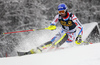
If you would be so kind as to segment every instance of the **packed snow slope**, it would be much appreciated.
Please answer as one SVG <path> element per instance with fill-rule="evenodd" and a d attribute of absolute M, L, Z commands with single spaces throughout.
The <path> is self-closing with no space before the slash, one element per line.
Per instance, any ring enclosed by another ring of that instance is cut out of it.
<path fill-rule="evenodd" d="M 0 65 L 100 65 L 100 43 L 96 43 L 96 44 L 87 45 L 83 46 L 77 46 L 69 48 L 64 49 L 51 52 L 38 54 L 28 55 L 20 57 L 15 57 L 5 58 L 1 58 L 0 61 Z"/>
<path fill-rule="evenodd" d="M 89 45 L 75 45 L 75 44 L 70 46 L 69 44 L 70 47 L 66 47 L 68 46 L 66 42 L 63 46 L 67 48 L 59 50 L 58 50 L 50 52 L 45 53 L 35 54 L 27 55 L 19 57 L 18 56 L 14 57 L 2 58 L 0 58 L 0 65 L 100 65 L 100 43 L 96 43 Z M 39 32 L 38 31 L 37 36 L 41 34 L 42 38 L 35 37 L 35 38 L 39 40 L 38 42 L 36 40 L 36 43 L 38 43 L 36 46 L 38 46 L 39 43 L 40 42 L 44 43 L 45 42 L 51 39 L 52 36 L 53 38 L 53 35 L 57 34 L 52 32 L 58 32 L 56 31 L 58 30 L 51 32 L 53 33 L 48 33 L 51 31 L 45 31 L 45 36 L 43 31 L 42 34 L 41 32 Z M 21 51 L 26 51 L 32 49 L 33 45 L 32 47 L 32 42 L 35 41 L 34 38 L 34 35 L 31 34 L 28 36 L 24 38 L 29 38 L 22 41 L 25 44 L 22 44 L 22 46 L 19 47 L 25 47 L 21 49 L 23 50 Z M 89 24 L 82 25 L 84 26 L 84 32 L 83 39 L 85 40 L 86 38 L 92 30 L 96 24 L 97 23 L 91 23 L 91 25 Z M 48 38 L 47 36 L 48 34 Z M 20 48 L 19 49 L 20 51 Z"/>

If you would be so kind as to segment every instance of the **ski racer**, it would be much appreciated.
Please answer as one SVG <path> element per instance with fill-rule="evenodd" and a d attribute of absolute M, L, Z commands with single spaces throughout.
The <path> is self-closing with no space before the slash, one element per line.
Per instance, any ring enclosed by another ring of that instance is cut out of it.
<path fill-rule="evenodd" d="M 74 43 L 79 44 L 81 44 L 82 39 L 80 38 L 82 38 L 83 30 L 82 24 L 80 22 L 77 17 L 73 14 L 69 12 L 68 13 L 68 8 L 66 4 L 62 3 L 63 4 L 59 4 L 58 7 L 58 14 L 57 14 L 52 22 L 48 28 L 50 30 L 55 30 L 56 28 L 56 24 L 59 23 L 60 23 L 62 27 L 61 26 L 61 30 L 50 40 L 52 41 L 49 41 L 42 45 L 36 48 L 35 50 L 33 49 L 29 51 L 24 53 L 24 55 L 28 54 L 32 54 L 40 52 L 42 52 L 44 48 L 49 47 L 52 45 L 52 46 L 57 47 L 61 46 L 64 42 L 70 43 L 74 41 L 77 41 Z M 76 36 L 76 31 L 78 27 L 80 29 L 80 33 L 79 31 L 78 36 Z"/>

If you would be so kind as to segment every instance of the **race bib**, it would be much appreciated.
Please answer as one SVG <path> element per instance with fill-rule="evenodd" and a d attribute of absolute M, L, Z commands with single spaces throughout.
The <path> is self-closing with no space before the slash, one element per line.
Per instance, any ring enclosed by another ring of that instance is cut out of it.
<path fill-rule="evenodd" d="M 72 26 L 73 25 L 71 20 L 67 21 L 69 22 L 61 21 L 60 20 L 61 25 L 66 26 Z"/>

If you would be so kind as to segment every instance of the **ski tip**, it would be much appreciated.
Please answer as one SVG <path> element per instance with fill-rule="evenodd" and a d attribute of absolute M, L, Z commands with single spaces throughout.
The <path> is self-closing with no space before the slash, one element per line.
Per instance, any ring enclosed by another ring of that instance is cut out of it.
<path fill-rule="evenodd" d="M 17 52 L 18 56 L 22 56 L 25 55 L 25 52 Z"/>

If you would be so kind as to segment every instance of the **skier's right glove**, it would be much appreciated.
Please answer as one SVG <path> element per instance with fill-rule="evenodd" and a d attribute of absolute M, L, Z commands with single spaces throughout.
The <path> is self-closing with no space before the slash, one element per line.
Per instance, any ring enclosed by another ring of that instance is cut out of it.
<path fill-rule="evenodd" d="M 56 26 L 55 25 L 51 25 L 46 29 L 51 30 L 55 30 L 56 28 Z"/>
<path fill-rule="evenodd" d="M 80 35 L 78 35 L 75 41 L 76 44 L 81 44 L 82 42 L 82 36 Z"/>

